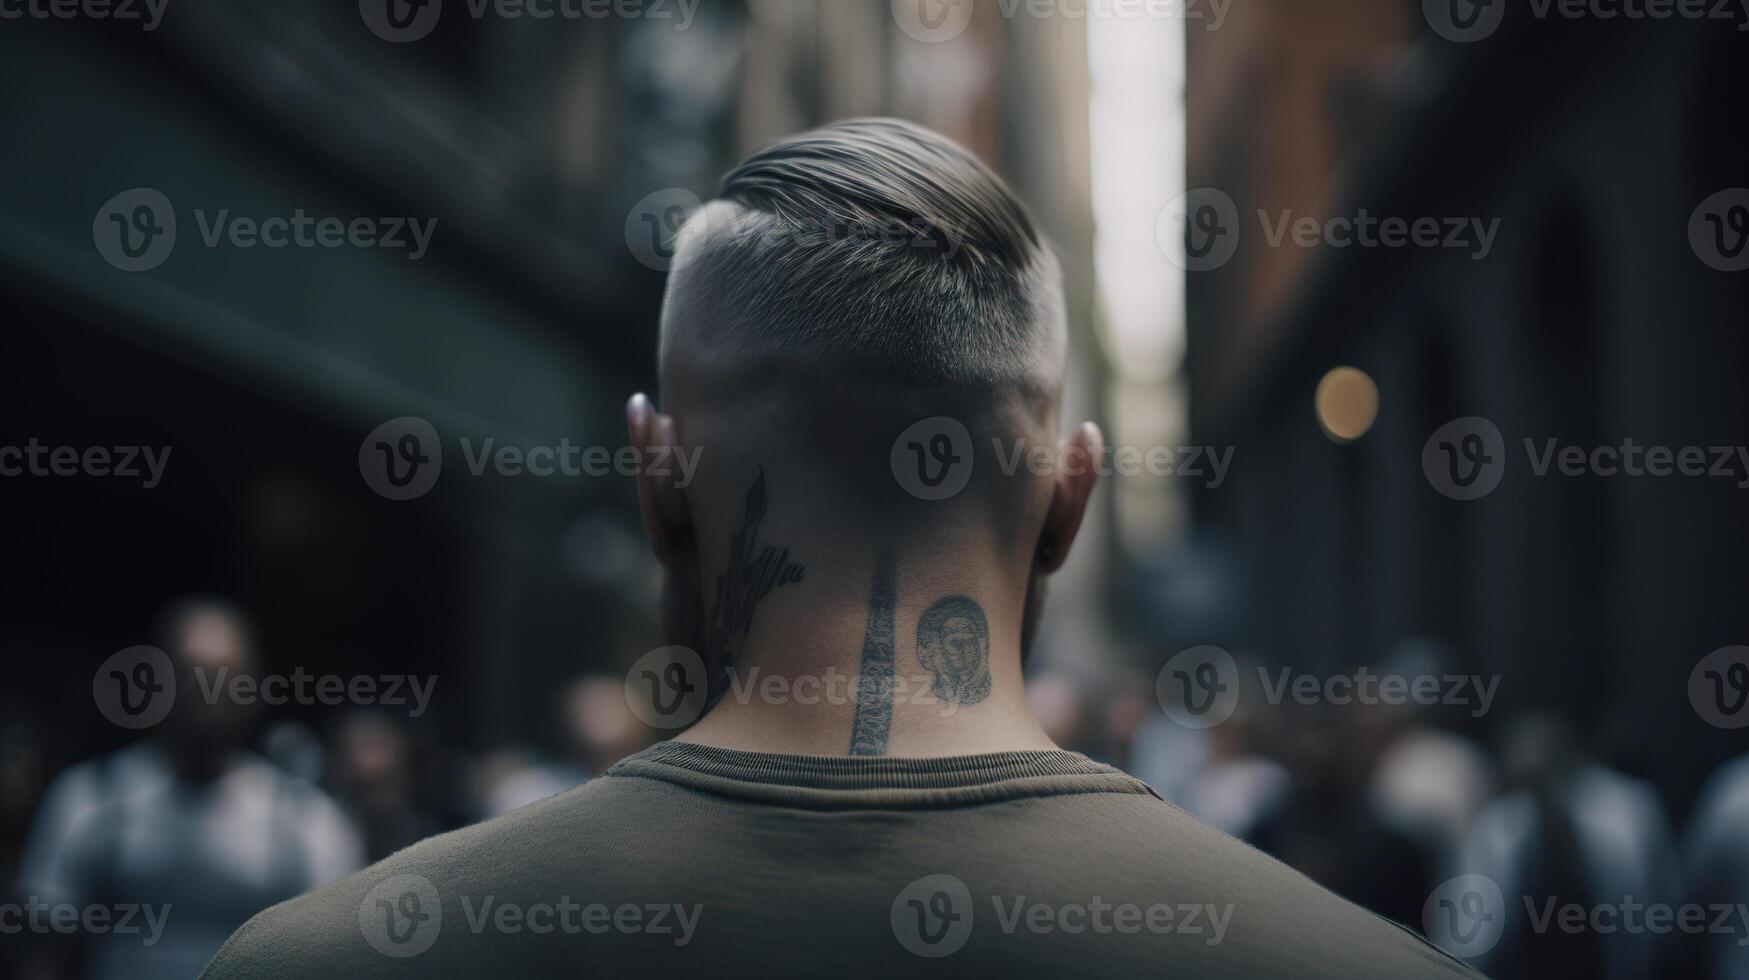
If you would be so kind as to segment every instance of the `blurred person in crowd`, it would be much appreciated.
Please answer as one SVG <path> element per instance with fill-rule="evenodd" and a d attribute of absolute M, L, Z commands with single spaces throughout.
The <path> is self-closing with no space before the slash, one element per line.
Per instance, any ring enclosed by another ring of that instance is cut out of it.
<path fill-rule="evenodd" d="M 1678 859 L 1663 807 L 1652 787 L 1587 757 L 1572 726 L 1558 713 L 1538 711 L 1513 719 L 1503 731 L 1500 754 L 1506 793 L 1483 808 L 1474 819 L 1454 871 L 1487 876 L 1498 886 L 1505 901 L 1500 940 L 1478 958 L 1478 964 L 1495 978 L 1523 978 L 1569 975 L 1621 980 L 1659 976 L 1678 948 L 1671 936 L 1611 918 L 1596 918 L 1593 909 L 1674 905 L 1681 901 Z M 1563 928 L 1562 909 L 1582 909 L 1584 928 Z"/>
<path fill-rule="evenodd" d="M 202 694 L 227 677 L 257 672 L 255 631 L 241 607 L 215 596 L 192 596 L 175 601 L 164 611 L 155 637 L 176 671 L 177 702 L 151 736 L 107 757 L 75 765 L 53 781 L 37 813 L 20 872 L 19 891 L 46 905 L 99 910 L 114 925 L 129 908 L 138 933 L 125 935 L 118 929 L 80 933 L 80 943 L 52 945 L 53 973 L 66 975 L 81 960 L 85 976 L 142 978 L 194 976 L 237 926 L 258 910 L 354 871 L 364 859 L 357 835 L 340 809 L 315 786 L 287 775 L 247 749 L 253 706 L 223 697 L 210 700 Z"/>
<path fill-rule="evenodd" d="M 268 726 L 261 739 L 261 751 L 264 756 L 286 773 L 312 784 L 320 784 L 325 777 L 327 768 L 327 753 L 319 736 L 305 724 L 295 721 L 279 721 Z"/>
<path fill-rule="evenodd" d="M 345 715 L 337 727 L 335 738 L 333 784 L 340 801 L 360 829 L 367 859 L 376 861 L 437 831 L 437 823 L 420 805 L 415 788 L 415 767 L 411 743 L 403 725 L 395 717 L 378 710 L 358 710 Z"/>
<path fill-rule="evenodd" d="M 494 817 L 561 793 L 607 770 L 615 762 L 646 746 L 649 734 L 627 703 L 623 679 L 606 675 L 584 675 L 564 687 L 558 702 L 558 726 L 565 751 L 563 759 L 544 758 L 528 750 L 504 750 L 483 757 L 479 770 L 480 801 L 485 818 Z"/>
<path fill-rule="evenodd" d="M 1688 884 L 1686 900 L 1708 906 L 1749 904 L 1749 755 L 1742 755 L 1722 766 L 1707 780 L 1688 823 L 1683 844 Z M 1713 980 L 1749 980 L 1749 936 L 1740 931 L 1744 924 L 1739 917 L 1733 929 L 1705 936 L 1700 953 L 1702 975 Z"/>
<path fill-rule="evenodd" d="M 1060 275 L 1052 248 L 1002 182 L 964 149 L 908 122 L 858 119 L 779 141 L 747 158 L 681 232 L 660 325 L 662 412 L 639 394 L 627 406 L 631 443 L 649 461 L 636 480 L 647 532 L 664 570 L 668 642 L 695 651 L 651 672 L 651 711 L 709 708 L 691 727 L 570 792 L 413 847 L 355 877 L 269 910 L 238 932 L 208 968 L 212 978 L 337 975 L 883 975 L 915 974 L 1386 977 L 1473 976 L 1458 960 L 1158 799 L 1136 778 L 1057 747 L 1029 708 L 1022 673 L 1047 577 L 1063 566 L 1095 484 L 1103 438 L 1090 422 L 1058 436 L 1067 339 Z M 509 908 L 564 901 L 585 907 L 664 910 L 663 929 L 513 931 L 465 928 L 484 895 Z M 1103 932 L 1098 938 L 1027 926 L 1040 910 Z M 763 697 L 723 697 L 729 677 L 757 668 Z M 691 447 L 708 448 L 688 481 L 663 462 Z M 1004 468 L 997 459 L 1031 447 L 1056 465 Z"/>
<path fill-rule="evenodd" d="M 44 775 L 41 732 L 25 707 L 9 701 L 0 711 L 0 717 L 12 720 L 0 724 L 0 903 L 17 904 L 26 900 L 16 889 L 18 869 L 30 817 L 39 799 Z M 25 977 L 32 968 L 32 945 L 13 934 L 0 939 L 0 976 Z"/>
<path fill-rule="evenodd" d="M 1344 705 L 1290 705 L 1279 711 L 1275 752 L 1292 777 L 1286 802 L 1259 824 L 1252 837 L 1259 846 L 1342 895 L 1394 921 L 1419 924 L 1425 899 L 1433 884 L 1431 864 L 1413 842 L 1379 819 L 1370 804 L 1368 791 L 1382 746 L 1375 737 L 1380 705 L 1356 704 Z"/>
<path fill-rule="evenodd" d="M 1435 873 L 1442 874 L 1452 866 L 1472 817 L 1494 795 L 1497 778 L 1493 762 L 1485 747 L 1472 738 L 1433 724 L 1429 707 L 1412 701 L 1401 704 L 1379 704 L 1373 710 L 1379 726 L 1374 738 L 1384 747 L 1377 761 L 1369 791 L 1373 809 L 1381 821 L 1416 844 Z M 1432 641 L 1417 639 L 1402 643 L 1381 670 L 1386 675 L 1405 678 L 1444 677 L 1453 673 L 1452 660 L 1443 647 Z"/>
<path fill-rule="evenodd" d="M 1148 682 L 1129 671 L 1123 671 L 1109 690 L 1101 715 L 1102 722 L 1096 758 L 1140 776 L 1134 767 L 1133 750 L 1138 731 L 1151 715 L 1160 713 Z"/>
<path fill-rule="evenodd" d="M 41 733 L 34 721 L 27 718 L 24 711 L 8 706 L 3 716 L 12 720 L 0 725 L 0 880 L 8 890 L 16 880 L 20 857 L 31 815 L 38 802 L 44 777 Z"/>
<path fill-rule="evenodd" d="M 1147 714 L 1136 726 L 1129 749 L 1130 771 L 1153 788 L 1165 799 L 1176 802 L 1184 800 L 1189 783 L 1208 765 L 1213 748 L 1213 737 L 1210 730 L 1186 727 L 1159 710 Z"/>
<path fill-rule="evenodd" d="M 1202 820 L 1239 839 L 1255 842 L 1259 829 L 1275 819 L 1291 797 L 1292 779 L 1287 768 L 1261 751 L 1255 718 L 1242 701 L 1231 716 L 1208 730 L 1208 754 L 1202 767 L 1190 775 L 1171 799 Z"/>

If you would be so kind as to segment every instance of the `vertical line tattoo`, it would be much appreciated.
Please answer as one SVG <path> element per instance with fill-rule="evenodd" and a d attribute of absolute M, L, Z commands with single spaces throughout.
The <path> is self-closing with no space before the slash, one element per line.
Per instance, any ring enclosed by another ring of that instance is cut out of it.
<path fill-rule="evenodd" d="M 886 752 L 891 724 L 893 691 L 895 680 L 895 587 L 892 558 L 883 554 L 875 569 L 869 602 L 869 609 L 856 686 L 856 703 L 849 755 L 882 755 Z"/>

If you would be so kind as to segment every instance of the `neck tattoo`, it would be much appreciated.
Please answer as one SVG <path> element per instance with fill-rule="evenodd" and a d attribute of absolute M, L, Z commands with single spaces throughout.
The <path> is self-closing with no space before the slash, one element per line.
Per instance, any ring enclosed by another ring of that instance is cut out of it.
<path fill-rule="evenodd" d="M 758 535 L 766 512 L 767 498 L 762 465 L 746 496 L 742 526 L 731 535 L 727 568 L 716 580 L 715 599 L 708 637 L 709 648 L 723 669 L 733 668 L 750 628 L 757 602 L 779 585 L 803 580 L 805 565 L 788 560 L 789 549 L 760 545 Z"/>

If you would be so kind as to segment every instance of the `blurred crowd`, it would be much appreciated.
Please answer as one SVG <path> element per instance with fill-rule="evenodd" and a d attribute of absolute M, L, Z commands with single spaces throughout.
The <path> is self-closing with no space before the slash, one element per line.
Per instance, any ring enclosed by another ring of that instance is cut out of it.
<path fill-rule="evenodd" d="M 655 738 L 630 712 L 619 677 L 581 675 L 558 692 L 551 747 L 512 746 L 471 754 L 438 743 L 432 730 L 384 708 L 341 708 L 322 729 L 272 716 L 273 708 L 224 698 L 183 697 L 166 719 L 124 749 L 48 773 L 48 733 L 27 710 L 7 710 L 0 743 L 0 905 L 15 911 L 0 941 L 0 976 L 28 978 L 91 977 L 194 977 L 234 930 L 257 911 L 347 875 L 425 837 L 500 814 L 576 786 Z M 156 646 L 171 654 L 179 691 L 194 691 L 201 678 L 252 674 L 260 661 L 254 626 L 245 610 L 219 597 L 195 596 L 172 603 L 155 631 Z M 80 927 L 55 922 L 55 909 L 77 909 Z M 84 929 L 91 909 L 105 921 Z"/>
<path fill-rule="evenodd" d="M 1392 920 L 1427 929 L 1444 881 L 1480 875 L 1500 889 L 1478 918 L 1500 917 L 1499 940 L 1461 952 L 1492 977 L 1749 977 L 1749 754 L 1721 767 L 1679 827 L 1651 784 L 1613 768 L 1571 722 L 1555 712 L 1524 712 L 1481 734 L 1414 703 L 1335 706 L 1243 703 L 1218 725 L 1187 727 L 1162 708 L 1152 679 L 1139 673 L 1098 689 L 1049 672 L 1028 683 L 1035 714 L 1056 743 L 1126 769 L 1149 783 L 1166 799 Z M 119 751 L 48 772 L 45 731 L 16 710 L 0 730 L 0 875 L 10 891 L 0 901 L 13 909 L 102 908 L 110 919 L 144 905 L 139 930 L 9 929 L 0 944 L 0 976 L 194 977 L 227 936 L 258 910 L 343 876 L 431 834 L 495 816 L 578 785 L 659 737 L 633 715 L 620 676 L 581 675 L 557 692 L 552 743 L 468 753 L 443 744 L 403 713 L 357 708 L 338 710 L 322 730 L 228 701 L 191 698 L 143 737 Z M 185 684 L 200 670 L 249 673 L 260 654 L 247 612 L 216 596 L 177 600 L 165 612 L 155 634 Z M 1410 644 L 1386 667 L 1403 676 L 1439 675 L 1443 656 L 1429 644 Z M 1581 929 L 1560 927 L 1567 906 L 1586 910 Z M 1684 907 L 1702 908 L 1702 929 L 1681 927 Z M 1665 929 L 1650 927 L 1661 907 L 1675 913 Z"/>
<path fill-rule="evenodd" d="M 1089 691 L 1063 676 L 1041 676 L 1028 683 L 1040 722 L 1057 743 L 1128 770 L 1190 813 L 1284 861 L 1334 891 L 1384 916 L 1424 932 L 1492 977 L 1749 978 L 1749 764 L 1749 753 L 1720 766 L 1681 823 L 1651 783 L 1612 767 L 1599 738 L 1554 710 L 1524 710 L 1488 728 L 1467 708 L 1452 718 L 1443 706 L 1413 702 L 1335 705 L 1241 699 L 1231 717 L 1205 728 L 1188 727 L 1161 710 L 1152 677 L 1136 676 L 1114 689 Z M 1381 671 L 1397 677 L 1444 676 L 1445 658 L 1435 644 L 1414 640 L 1395 653 Z"/>

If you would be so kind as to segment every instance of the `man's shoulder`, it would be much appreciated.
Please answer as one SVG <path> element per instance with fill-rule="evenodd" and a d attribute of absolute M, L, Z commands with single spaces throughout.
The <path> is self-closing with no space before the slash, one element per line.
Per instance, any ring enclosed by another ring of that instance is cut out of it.
<path fill-rule="evenodd" d="M 511 896 L 542 875 L 554 873 L 560 844 L 567 859 L 586 859 L 590 837 L 584 827 L 620 807 L 600 805 L 617 794 L 619 779 L 597 780 L 505 815 L 422 840 L 352 875 L 262 911 L 240 927 L 209 964 L 202 977 L 219 978 L 301 977 L 323 973 L 382 976 L 430 975 L 431 958 L 417 955 L 432 947 L 439 932 L 456 929 L 472 909 L 463 908 L 458 896 L 476 893 Z M 456 954 L 446 942 L 444 969 L 472 972 L 450 958 Z"/>
<path fill-rule="evenodd" d="M 1197 963 L 1197 970 L 1242 967 L 1252 975 L 1372 977 L 1477 977 L 1475 970 L 1410 929 L 1341 897 L 1280 860 L 1212 826 L 1159 797 L 1104 795 L 1058 800 L 1046 831 L 1052 834 L 1052 844 L 1028 849 L 1032 874 L 1057 880 L 1066 902 L 1076 893 L 1098 894 L 1109 904 L 1114 893 L 1143 912 L 1144 934 L 1154 929 L 1149 915 L 1183 919 L 1161 933 L 1162 943 L 1149 952 L 1169 956 L 1174 964 Z"/>
<path fill-rule="evenodd" d="M 758 934 L 775 917 L 807 926 L 865 951 L 873 965 L 895 949 L 891 907 L 913 864 L 961 869 L 976 900 L 979 935 L 993 929 L 989 955 L 1020 961 L 1063 954 L 1068 941 L 1018 928 L 1040 900 L 1061 909 L 1135 905 L 1144 922 L 1174 922 L 1167 934 L 1133 936 L 1101 946 L 1114 963 L 1217 971 L 1249 965 L 1260 975 L 1458 977 L 1475 975 L 1419 937 L 1330 893 L 1283 864 L 1144 792 L 1060 793 L 913 811 L 746 805 L 654 778 L 609 775 L 490 821 L 418 843 L 343 881 L 269 909 L 248 922 L 216 956 L 205 975 L 216 978 L 338 975 L 474 975 L 575 963 L 583 949 L 603 963 L 654 962 L 679 951 L 702 963 L 735 952 L 718 948 Z M 695 943 L 668 950 L 653 929 L 599 936 L 584 922 L 574 934 L 530 937 L 532 920 L 500 923 L 500 914 L 524 915 L 539 902 L 569 902 L 573 919 L 598 905 L 618 909 L 633 898 L 712 909 Z M 741 889 L 749 872 L 788 859 L 796 859 L 751 902 Z M 851 855 L 853 868 L 806 860 L 824 847 Z"/>

